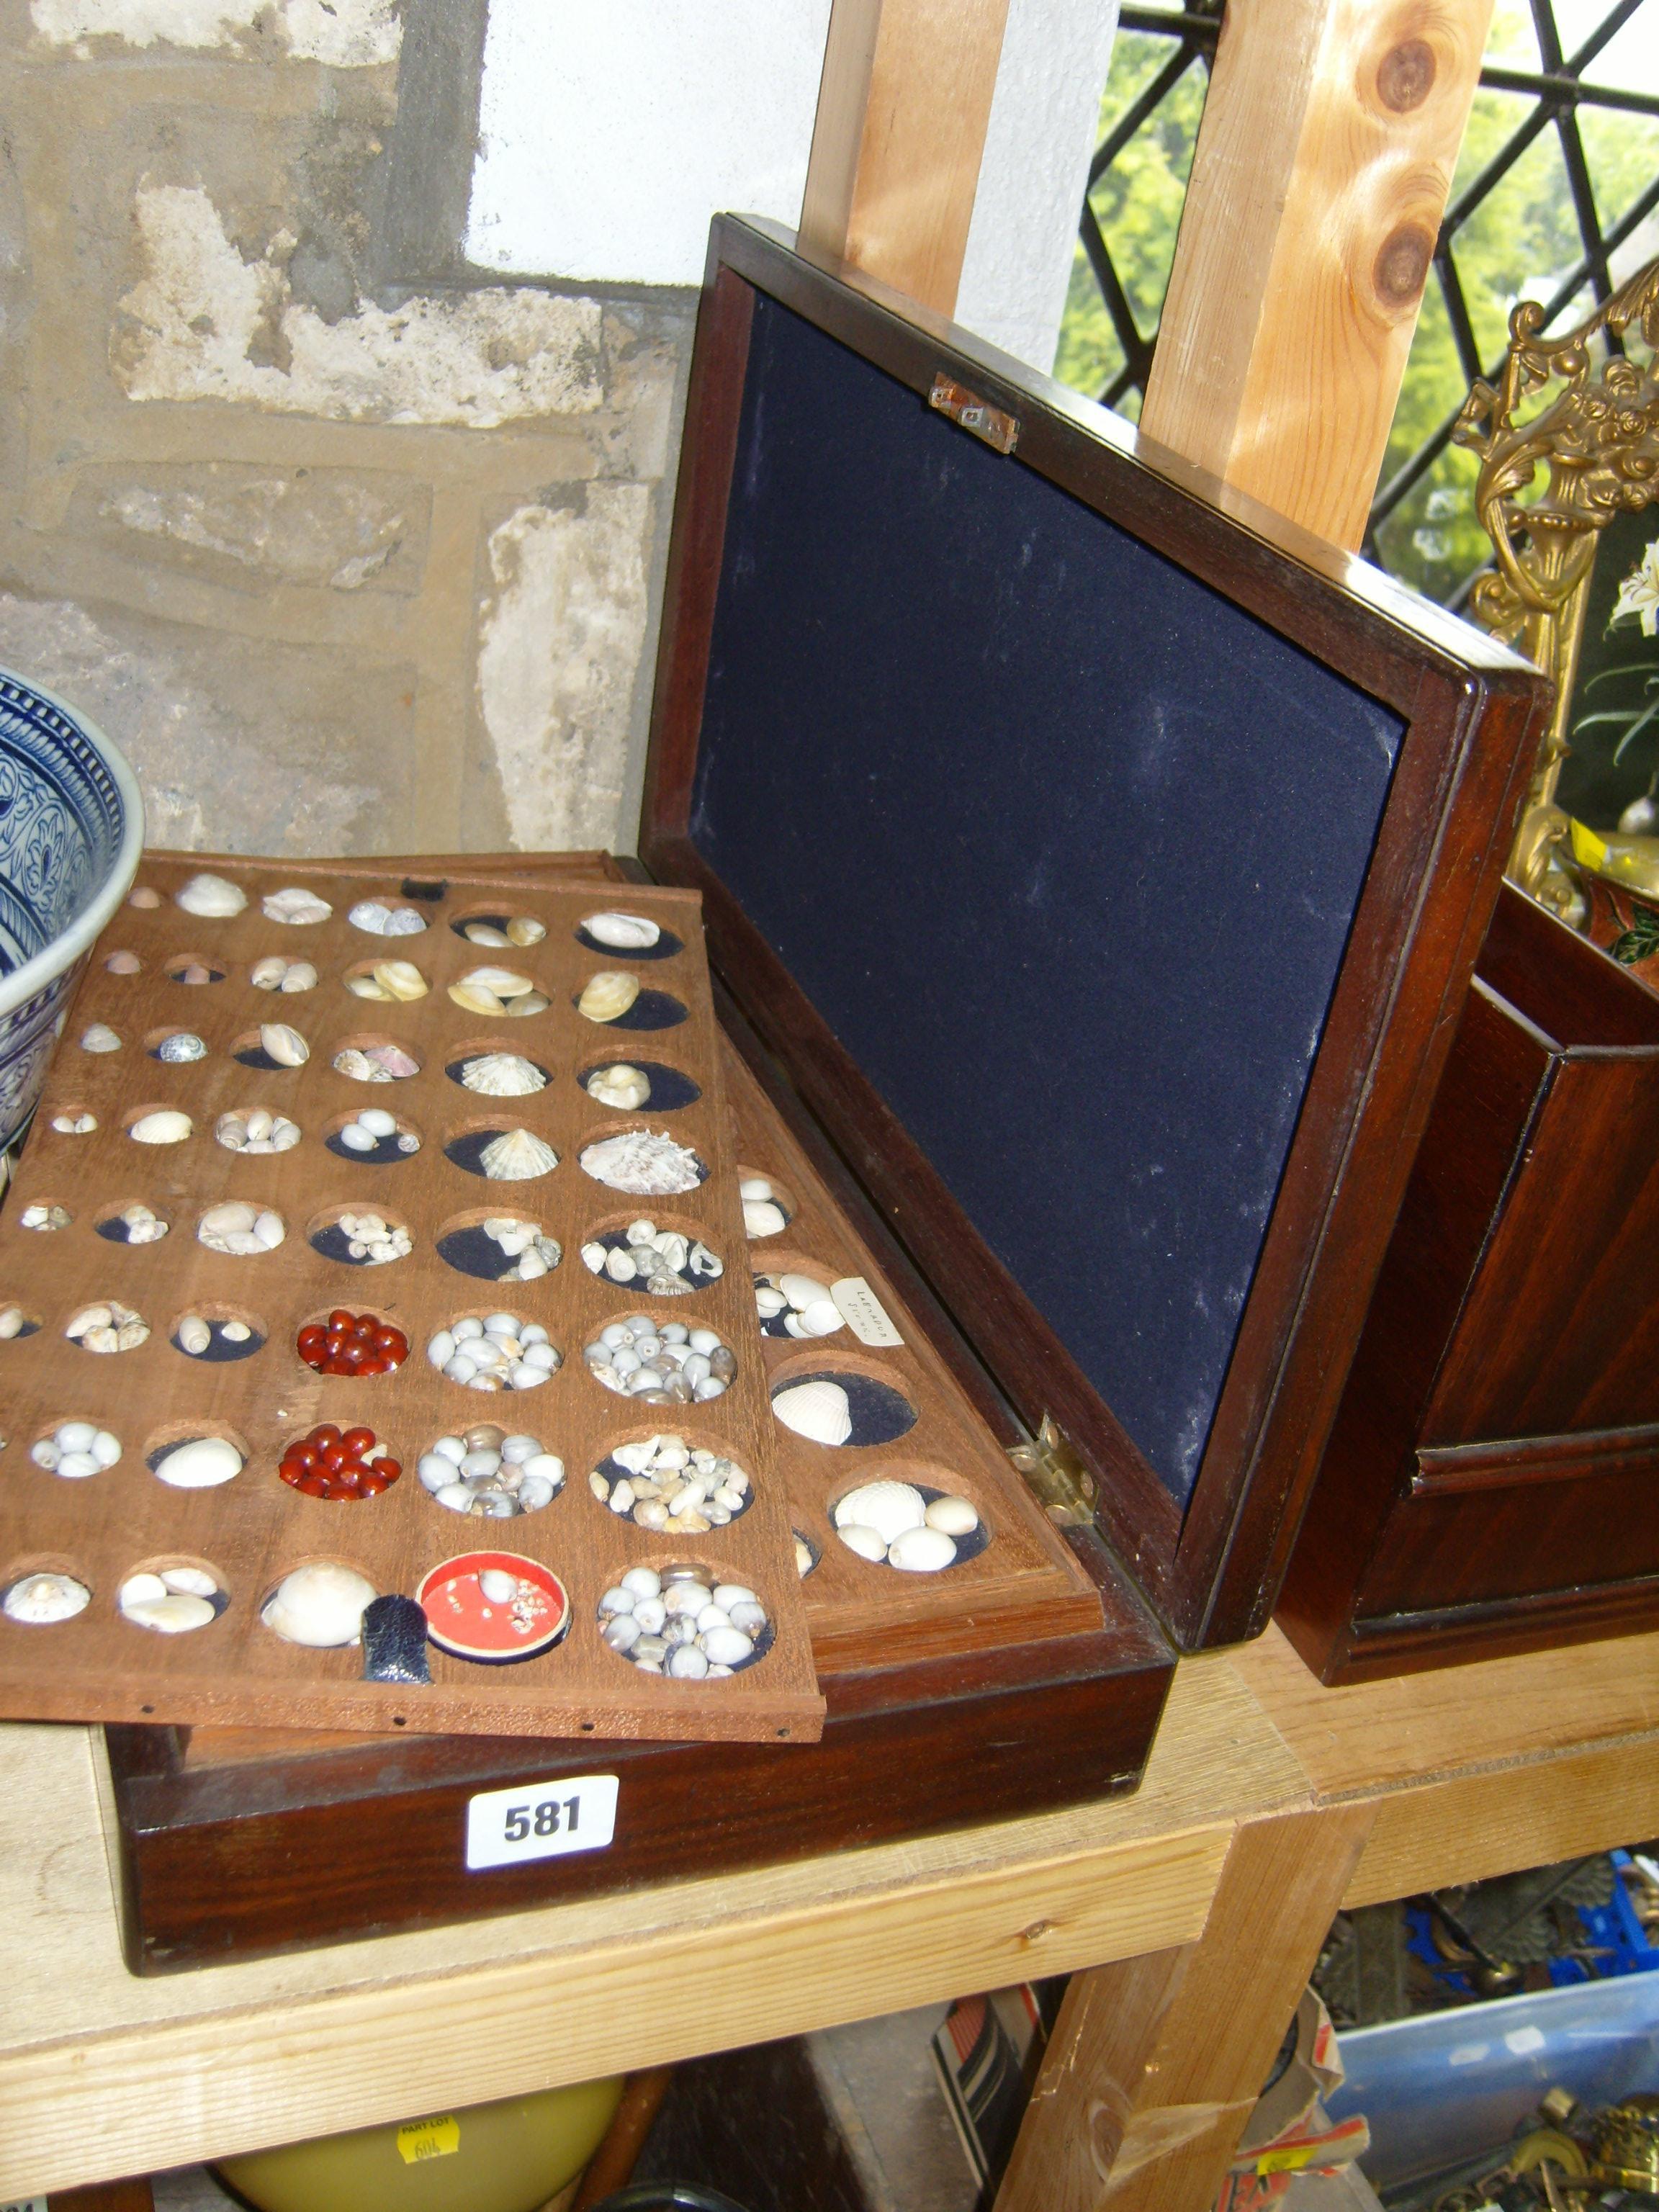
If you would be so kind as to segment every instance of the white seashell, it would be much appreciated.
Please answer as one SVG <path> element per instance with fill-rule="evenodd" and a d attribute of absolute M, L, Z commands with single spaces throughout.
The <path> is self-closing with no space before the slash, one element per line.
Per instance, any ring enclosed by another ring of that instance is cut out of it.
<path fill-rule="evenodd" d="M 411 1002 L 426 995 L 428 987 L 425 977 L 413 963 L 394 960 L 377 963 L 373 971 L 374 979 L 390 999 L 401 1002 Z"/>
<path fill-rule="evenodd" d="M 292 994 L 304 992 L 315 987 L 319 980 L 317 969 L 310 962 L 292 962 L 288 964 L 279 988 L 284 993 Z"/>
<path fill-rule="evenodd" d="M 262 1610 L 264 1624 L 286 1640 L 311 1648 L 332 1648 L 356 1643 L 359 1639 L 362 1613 L 376 1595 L 373 1585 L 353 1570 L 331 1563 L 318 1563 L 295 1569 L 284 1578 Z"/>
<path fill-rule="evenodd" d="M 490 993 L 498 999 L 507 1000 L 528 994 L 535 989 L 532 979 L 518 971 L 497 965 L 483 965 L 468 971 L 459 981 Z"/>
<path fill-rule="evenodd" d="M 130 1604 L 151 1601 L 165 1597 L 168 1594 L 167 1586 L 159 1574 L 140 1571 L 131 1576 L 121 1584 L 118 1592 L 118 1604 L 124 1612 Z"/>
<path fill-rule="evenodd" d="M 487 1567 L 480 1572 L 478 1579 L 481 1594 L 493 1603 L 507 1604 L 517 1595 L 517 1578 L 504 1570 Z"/>
<path fill-rule="evenodd" d="M 203 1237 L 252 1233 L 258 1209 L 245 1201 L 227 1200 L 207 1209 L 201 1217 L 198 1230 Z"/>
<path fill-rule="evenodd" d="M 580 1153 L 580 1164 L 590 1177 L 628 1194 L 666 1195 L 684 1194 L 697 1188 L 704 1177 L 696 1155 L 665 1134 L 645 1130 L 630 1130 L 599 1140 Z"/>
<path fill-rule="evenodd" d="M 94 1022 L 83 1031 L 80 1039 L 81 1048 L 91 1054 L 102 1054 L 118 1051 L 121 1046 L 121 1039 L 116 1031 L 107 1024 Z"/>
<path fill-rule="evenodd" d="M 624 1062 L 596 1071 L 588 1077 L 586 1086 L 588 1095 L 598 1103 L 624 1110 L 637 1110 L 648 1102 L 651 1089 L 649 1079 L 642 1070 Z"/>
<path fill-rule="evenodd" d="M 161 1570 L 160 1577 L 166 1589 L 170 1592 L 211 1598 L 216 1594 L 218 1586 L 212 1576 L 202 1570 L 187 1567 L 170 1567 Z"/>
<path fill-rule="evenodd" d="M 655 921 L 645 917 L 614 911 L 607 911 L 585 916 L 580 927 L 596 942 L 615 950 L 643 950 L 654 946 L 659 940 L 662 930 Z"/>
<path fill-rule="evenodd" d="M 26 1576 L 6 1590 L 2 1608 L 12 1620 L 32 1625 L 49 1625 L 75 1618 L 90 1602 L 90 1589 L 64 1573 L 42 1573 Z"/>
<path fill-rule="evenodd" d="M 972 1534 L 979 1527 L 979 1516 L 969 1500 L 958 1496 L 945 1496 L 927 1504 L 925 1515 L 926 1525 L 954 1537 Z"/>
<path fill-rule="evenodd" d="M 804 1540 L 798 1536 L 794 1537 L 794 1555 L 798 1577 L 803 1579 L 812 1571 L 816 1563 L 811 1548 Z"/>
<path fill-rule="evenodd" d="M 235 1320 L 228 1320 L 221 1324 L 221 1334 L 226 1340 L 234 1343 L 246 1342 L 253 1334 L 248 1323 Z"/>
<path fill-rule="evenodd" d="M 373 972 L 361 972 L 349 975 L 344 978 L 346 988 L 353 994 L 363 1000 L 379 1003 L 386 1003 L 391 995 L 380 982 Z"/>
<path fill-rule="evenodd" d="M 750 1176 L 741 1179 L 738 1188 L 740 1199 L 745 1202 L 764 1200 L 774 1197 L 773 1186 L 765 1177 Z"/>
<path fill-rule="evenodd" d="M 486 922 L 474 921 L 465 925 L 463 934 L 469 942 L 483 946 L 505 949 L 512 941 L 504 932 Z"/>
<path fill-rule="evenodd" d="M 518 1054 L 503 1053 L 481 1055 L 464 1064 L 461 1078 L 464 1086 L 477 1093 L 492 1096 L 525 1096 L 544 1089 L 547 1079 L 533 1063 Z"/>
<path fill-rule="evenodd" d="M 838 1529 L 845 1525 L 860 1524 L 878 1529 L 890 1546 L 901 1533 L 923 1526 L 927 1504 L 920 1492 L 908 1484 L 890 1480 L 876 1480 L 848 1492 L 834 1506 L 833 1516 Z"/>
<path fill-rule="evenodd" d="M 892 1541 L 888 1553 L 888 1564 L 899 1571 L 914 1572 L 936 1572 L 953 1564 L 957 1556 L 955 1542 L 950 1535 L 937 1528 L 923 1526 L 905 1530 Z"/>
<path fill-rule="evenodd" d="M 374 1149 L 378 1141 L 372 1133 L 359 1122 L 351 1122 L 343 1126 L 338 1133 L 340 1143 L 349 1151 L 362 1153 L 369 1152 Z"/>
<path fill-rule="evenodd" d="M 207 1056 L 207 1048 L 203 1038 L 186 1031 L 175 1031 L 162 1039 L 155 1048 L 156 1058 L 167 1064 L 185 1064 L 200 1060 Z"/>
<path fill-rule="evenodd" d="M 118 1462 L 122 1455 L 122 1448 L 117 1437 L 109 1430 L 99 1429 L 94 1434 L 86 1448 L 99 1467 L 106 1469 Z"/>
<path fill-rule="evenodd" d="M 790 1430 L 809 1440 L 832 1446 L 844 1445 L 853 1431 L 848 1395 L 842 1386 L 820 1377 L 782 1389 L 771 1400 L 774 1414 Z"/>
<path fill-rule="evenodd" d="M 154 1472 L 161 1480 L 175 1488 L 190 1489 L 215 1486 L 233 1479 L 242 1470 L 243 1462 L 240 1452 L 225 1438 L 207 1435 L 174 1447 L 158 1460 Z"/>
<path fill-rule="evenodd" d="M 257 988 L 274 991 L 281 987 L 288 970 L 289 963 L 282 955 L 269 955 L 263 957 L 254 963 L 250 974 L 250 981 Z"/>
<path fill-rule="evenodd" d="M 261 902 L 263 915 L 273 922 L 298 926 L 319 924 L 331 918 L 332 906 L 307 886 L 286 886 L 264 896 Z"/>
<path fill-rule="evenodd" d="M 588 1019 L 599 1024 L 614 1021 L 627 1012 L 638 998 L 640 988 L 638 978 L 625 971 L 599 971 L 590 977 L 578 999 L 578 1011 Z"/>
<path fill-rule="evenodd" d="M 839 1528 L 837 1532 L 842 1540 L 848 1548 L 865 1559 L 876 1563 L 884 1562 L 889 1544 L 878 1529 L 856 1522 L 853 1522 Z"/>
<path fill-rule="evenodd" d="M 655 1598 L 660 1595 L 662 1589 L 662 1577 L 656 1570 L 643 1565 L 629 1570 L 621 1578 L 621 1587 L 629 1593 L 631 1598 Z"/>
<path fill-rule="evenodd" d="M 785 1273 L 778 1277 L 778 1285 L 789 1304 L 803 1311 L 815 1303 L 829 1297 L 829 1286 L 821 1281 L 798 1273 Z"/>
<path fill-rule="evenodd" d="M 711 1663 L 736 1667 L 752 1656 L 755 1646 L 752 1639 L 734 1626 L 711 1628 L 702 1637 L 703 1649 Z"/>
<path fill-rule="evenodd" d="M 781 1233 L 787 1225 L 787 1217 L 781 1207 L 770 1200 L 752 1201 L 745 1200 L 743 1206 L 745 1232 L 751 1238 L 760 1238 Z"/>
<path fill-rule="evenodd" d="M 482 1151 L 478 1159 L 485 1175 L 489 1179 L 512 1181 L 532 1179 L 550 1172 L 558 1164 L 558 1156 L 552 1147 L 538 1136 L 520 1127 L 495 1136 Z"/>
<path fill-rule="evenodd" d="M 186 1632 L 210 1625 L 216 1617 L 215 1608 L 205 1596 L 183 1593 L 165 1593 L 158 1598 L 121 1604 L 123 1617 L 135 1625 L 167 1634 Z"/>
<path fill-rule="evenodd" d="M 191 878 L 175 894 L 175 902 L 183 910 L 199 918 L 229 918 L 241 912 L 247 904 L 246 895 L 237 884 L 216 874 L 204 872 Z"/>
<path fill-rule="evenodd" d="M 259 1031 L 260 1046 L 269 1057 L 283 1066 L 295 1067 L 304 1065 L 309 1059 L 309 1048 L 305 1039 L 289 1025 L 283 1024 L 266 1024 L 261 1025 Z"/>
<path fill-rule="evenodd" d="M 836 1333 L 843 1326 L 843 1317 L 839 1309 L 830 1298 L 816 1300 L 799 1312 L 799 1320 L 803 1335 L 812 1338 L 819 1338 Z"/>
<path fill-rule="evenodd" d="M 211 1340 L 211 1332 L 209 1323 L 198 1316 L 188 1315 L 181 1319 L 175 1332 L 176 1339 L 181 1349 L 193 1356 L 199 1356 L 209 1349 Z"/>
<path fill-rule="evenodd" d="M 285 1240 L 285 1225 L 280 1215 L 269 1208 L 259 1212 L 252 1225 L 252 1234 L 263 1249 L 274 1249 Z"/>
<path fill-rule="evenodd" d="M 543 940 L 547 933 L 545 925 L 532 916 L 517 916 L 508 921 L 506 932 L 507 939 L 516 947 L 526 948 Z"/>
<path fill-rule="evenodd" d="M 148 1145 L 164 1145 L 183 1141 L 191 1136 L 192 1130 L 191 1116 L 177 1109 L 160 1109 L 142 1116 L 131 1126 L 128 1133 L 133 1140 Z"/>
<path fill-rule="evenodd" d="M 666 1671 L 672 1676 L 682 1679 L 701 1679 L 709 1673 L 709 1662 L 706 1655 L 694 1644 L 682 1644 L 672 1650 L 666 1662 Z"/>

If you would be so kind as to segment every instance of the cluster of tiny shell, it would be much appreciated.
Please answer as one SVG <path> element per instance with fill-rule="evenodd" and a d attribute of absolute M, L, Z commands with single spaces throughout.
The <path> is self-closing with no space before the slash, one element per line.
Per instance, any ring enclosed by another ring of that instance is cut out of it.
<path fill-rule="evenodd" d="M 660 1571 L 644 1566 L 630 1569 L 599 1601 L 598 1613 L 605 1643 L 642 1671 L 687 1680 L 726 1677 L 756 1656 L 768 1628 L 768 1616 L 756 1593 L 745 1585 L 715 1583 L 708 1569 L 672 1566 Z"/>

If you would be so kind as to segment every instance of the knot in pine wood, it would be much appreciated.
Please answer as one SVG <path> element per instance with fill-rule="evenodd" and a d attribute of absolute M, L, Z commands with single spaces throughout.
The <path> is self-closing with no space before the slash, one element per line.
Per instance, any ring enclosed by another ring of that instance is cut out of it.
<path fill-rule="evenodd" d="M 1382 106 L 1395 114 L 1406 114 L 1422 106 L 1434 86 L 1437 66 L 1434 49 L 1426 40 L 1413 38 L 1399 42 L 1386 51 L 1378 65 L 1376 81 L 1377 96 Z"/>
<path fill-rule="evenodd" d="M 1435 234 L 1418 222 L 1407 220 L 1392 228 L 1379 246 L 1372 265 L 1372 285 L 1378 301 L 1385 309 L 1397 313 L 1414 306 L 1421 292 L 1432 259 L 1436 241 Z"/>

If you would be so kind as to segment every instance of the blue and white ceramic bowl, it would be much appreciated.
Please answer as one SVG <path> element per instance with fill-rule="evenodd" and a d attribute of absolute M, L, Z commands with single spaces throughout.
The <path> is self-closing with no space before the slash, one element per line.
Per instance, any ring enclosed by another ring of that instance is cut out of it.
<path fill-rule="evenodd" d="M 133 773 L 116 746 L 75 708 L 13 673 L 0 668 L 0 1151 L 13 1143 L 33 1110 L 82 969 L 93 944 L 127 892 L 137 867 L 144 837 L 142 801 Z"/>

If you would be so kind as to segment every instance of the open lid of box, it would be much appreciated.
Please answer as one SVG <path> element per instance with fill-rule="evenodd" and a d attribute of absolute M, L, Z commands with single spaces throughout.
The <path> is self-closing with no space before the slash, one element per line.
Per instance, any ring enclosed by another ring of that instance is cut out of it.
<path fill-rule="evenodd" d="M 1361 562 L 1304 535 L 1091 405 L 860 276 L 815 265 L 771 225 L 717 218 L 690 380 L 640 849 L 658 876 L 702 889 L 712 957 L 747 1017 L 1025 1422 L 1049 1415 L 1096 1481 L 1097 1522 L 1185 1647 L 1255 1633 L 1268 1617 L 1496 892 L 1549 690 L 1537 672 Z"/>

